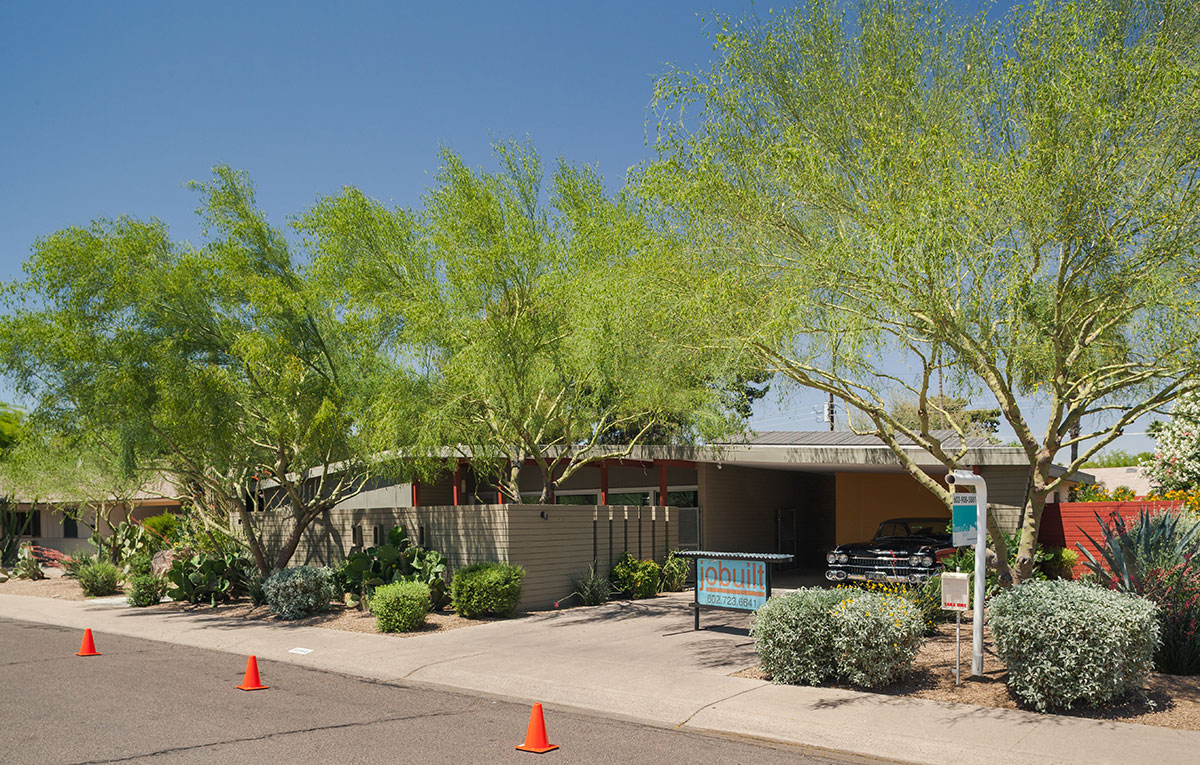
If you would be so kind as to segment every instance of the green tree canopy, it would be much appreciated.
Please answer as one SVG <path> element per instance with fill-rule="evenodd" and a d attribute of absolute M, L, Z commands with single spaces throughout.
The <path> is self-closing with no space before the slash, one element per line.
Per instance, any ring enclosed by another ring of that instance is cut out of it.
<path fill-rule="evenodd" d="M 203 247 L 172 241 L 163 223 L 122 218 L 64 229 L 37 242 L 25 266 L 26 278 L 11 288 L 18 301 L 0 324 L 0 352 L 14 386 L 37 401 L 36 416 L 53 433 L 72 439 L 95 438 L 128 472 L 153 471 L 172 476 L 206 522 L 228 531 L 231 517 L 241 518 L 244 539 L 263 574 L 287 564 L 304 530 L 321 512 L 362 489 L 369 468 L 355 444 L 355 387 L 359 374 L 341 323 L 313 278 L 298 264 L 282 234 L 270 226 L 255 205 L 253 189 L 245 175 L 219 166 L 210 182 L 193 184 L 203 201 L 198 211 L 206 227 Z M 291 522 L 278 550 L 266 550 L 258 532 L 260 517 L 247 506 L 252 491 L 262 509 L 276 510 Z"/>
<path fill-rule="evenodd" d="M 652 435 L 668 433 L 677 438 L 728 430 L 739 417 L 722 403 L 724 372 L 645 329 L 639 322 L 654 254 L 674 244 L 655 233 L 631 199 L 606 195 L 600 177 L 589 168 L 559 163 L 544 190 L 542 162 L 528 145 L 509 143 L 495 146 L 499 172 L 474 171 L 448 149 L 420 212 L 388 208 L 352 188 L 319 203 L 301 222 L 328 280 L 342 287 L 350 320 L 374 341 L 399 378 L 419 378 L 426 403 L 416 417 L 419 442 L 430 455 L 455 447 L 481 471 L 492 465 L 491 477 L 509 500 L 520 501 L 519 470 L 528 459 L 542 472 L 542 502 L 557 484 L 596 459 L 622 456 Z M 395 443 L 392 431 L 406 427 L 415 417 L 407 406 L 396 406 L 386 380 L 379 390 L 375 423 L 381 449 Z"/>
<path fill-rule="evenodd" d="M 1067 475 L 1121 435 L 1125 426 L 1199 384 L 1197 346 L 1200 207 L 1200 7 L 1190 2 L 1035 3 L 1013 10 L 1003 24 L 957 17 L 947 3 L 866 0 L 853 6 L 810 0 L 793 11 L 745 23 L 723 18 L 715 41 L 719 60 L 710 72 L 670 72 L 657 85 L 660 159 L 644 172 L 645 192 L 663 204 L 663 219 L 694 243 L 666 286 L 704 293 L 709 343 L 756 354 L 783 375 L 846 401 L 921 483 L 947 501 L 946 490 L 904 455 L 897 436 L 911 438 L 951 467 L 968 457 L 960 438 L 941 439 L 931 418 L 899 418 L 889 408 L 889 396 L 917 402 L 918 411 L 933 412 L 930 382 L 943 373 L 956 377 L 956 389 L 992 396 L 1028 459 L 1033 479 L 1020 542 L 1017 578 L 1028 577 L 1044 500 L 1064 479 L 1050 470 L 1063 447 L 1082 446 Z M 1036 418 L 1024 407 L 1028 398 L 1040 409 Z"/>

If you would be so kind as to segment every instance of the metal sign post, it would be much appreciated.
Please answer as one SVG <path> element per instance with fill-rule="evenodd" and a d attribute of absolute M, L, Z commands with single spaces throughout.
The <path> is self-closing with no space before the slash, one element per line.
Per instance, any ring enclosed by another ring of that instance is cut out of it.
<path fill-rule="evenodd" d="M 975 488 L 976 500 L 975 571 L 974 591 L 972 676 L 979 676 L 983 674 L 983 619 L 986 555 L 986 537 L 987 487 L 983 477 L 967 471 L 954 471 L 947 474 L 946 480 L 952 492 L 958 484 Z"/>
<path fill-rule="evenodd" d="M 970 597 L 969 576 L 960 572 L 952 573 L 945 572 L 941 575 L 942 595 L 941 609 L 946 610 L 952 610 L 956 612 L 956 669 L 955 673 L 956 685 L 960 684 L 961 630 L 961 623 L 962 613 L 970 607 Z"/>

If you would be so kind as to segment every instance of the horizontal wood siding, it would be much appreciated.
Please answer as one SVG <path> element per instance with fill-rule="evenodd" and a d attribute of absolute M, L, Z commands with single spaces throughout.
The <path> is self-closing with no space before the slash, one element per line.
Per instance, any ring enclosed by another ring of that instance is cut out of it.
<path fill-rule="evenodd" d="M 1143 509 L 1153 513 L 1180 509 L 1180 502 L 1158 501 L 1130 501 L 1126 502 L 1103 502 L 1047 503 L 1044 510 L 1038 536 L 1040 543 L 1048 546 L 1063 547 L 1076 551 L 1080 556 L 1074 572 L 1077 577 L 1087 572 L 1086 559 L 1079 551 L 1079 545 L 1085 548 L 1100 561 L 1099 552 L 1087 538 L 1085 532 L 1098 542 L 1104 540 L 1097 514 L 1105 523 L 1111 523 L 1115 516 L 1128 521 L 1135 521 Z"/>

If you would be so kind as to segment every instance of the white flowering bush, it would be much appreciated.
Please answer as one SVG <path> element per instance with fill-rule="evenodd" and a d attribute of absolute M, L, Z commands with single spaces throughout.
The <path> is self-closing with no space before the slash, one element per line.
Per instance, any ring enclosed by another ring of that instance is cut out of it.
<path fill-rule="evenodd" d="M 1177 401 L 1170 421 L 1152 428 L 1151 434 L 1156 442 L 1155 454 L 1145 463 L 1146 473 L 1157 492 L 1185 491 L 1200 486 L 1200 394 L 1186 394 Z"/>
<path fill-rule="evenodd" d="M 831 611 L 842 599 L 838 591 L 815 588 L 804 588 L 790 594 L 771 598 L 756 613 L 750 629 L 762 669 L 775 683 L 812 685 L 819 684 L 831 678 L 835 672 L 833 637 L 835 629 Z"/>
<path fill-rule="evenodd" d="M 906 673 L 923 641 L 925 626 L 920 609 L 903 595 L 850 588 L 831 590 L 810 588 L 772 599 L 758 610 L 751 628 L 762 669 L 777 683 L 813 685 L 833 679 L 862 687 L 878 687 L 895 681 Z"/>
<path fill-rule="evenodd" d="M 1156 605 L 1140 597 L 1081 583 L 1059 580 L 1028 582 L 995 595 L 988 606 L 990 625 L 998 656 L 1008 667 L 1008 687 L 1018 698 L 1040 710 L 1100 705 L 1141 687 L 1150 669 L 1160 640 Z"/>
<path fill-rule="evenodd" d="M 921 609 L 903 595 L 873 592 L 854 588 L 841 590 L 843 597 L 830 614 L 836 626 L 833 643 L 838 674 L 845 682 L 862 687 L 879 687 L 898 680 L 909 671 L 913 660 L 922 644 L 926 628 Z"/>
<path fill-rule="evenodd" d="M 317 612 L 326 610 L 335 593 L 334 582 L 334 572 L 328 567 L 302 566 L 277 570 L 263 583 L 262 589 L 271 611 L 282 619 L 288 620 L 301 618 Z"/>

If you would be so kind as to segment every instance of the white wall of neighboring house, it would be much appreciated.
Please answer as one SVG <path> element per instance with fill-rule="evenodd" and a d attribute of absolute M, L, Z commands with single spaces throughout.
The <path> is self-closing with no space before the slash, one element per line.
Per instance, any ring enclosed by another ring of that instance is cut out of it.
<path fill-rule="evenodd" d="M 1136 496 L 1144 496 L 1150 493 L 1152 489 L 1150 482 L 1143 468 L 1139 466 L 1131 466 L 1129 467 L 1095 468 L 1085 468 L 1086 472 L 1094 476 L 1098 484 L 1104 485 L 1107 490 L 1111 491 L 1120 486 L 1126 486 L 1133 490 Z"/>

